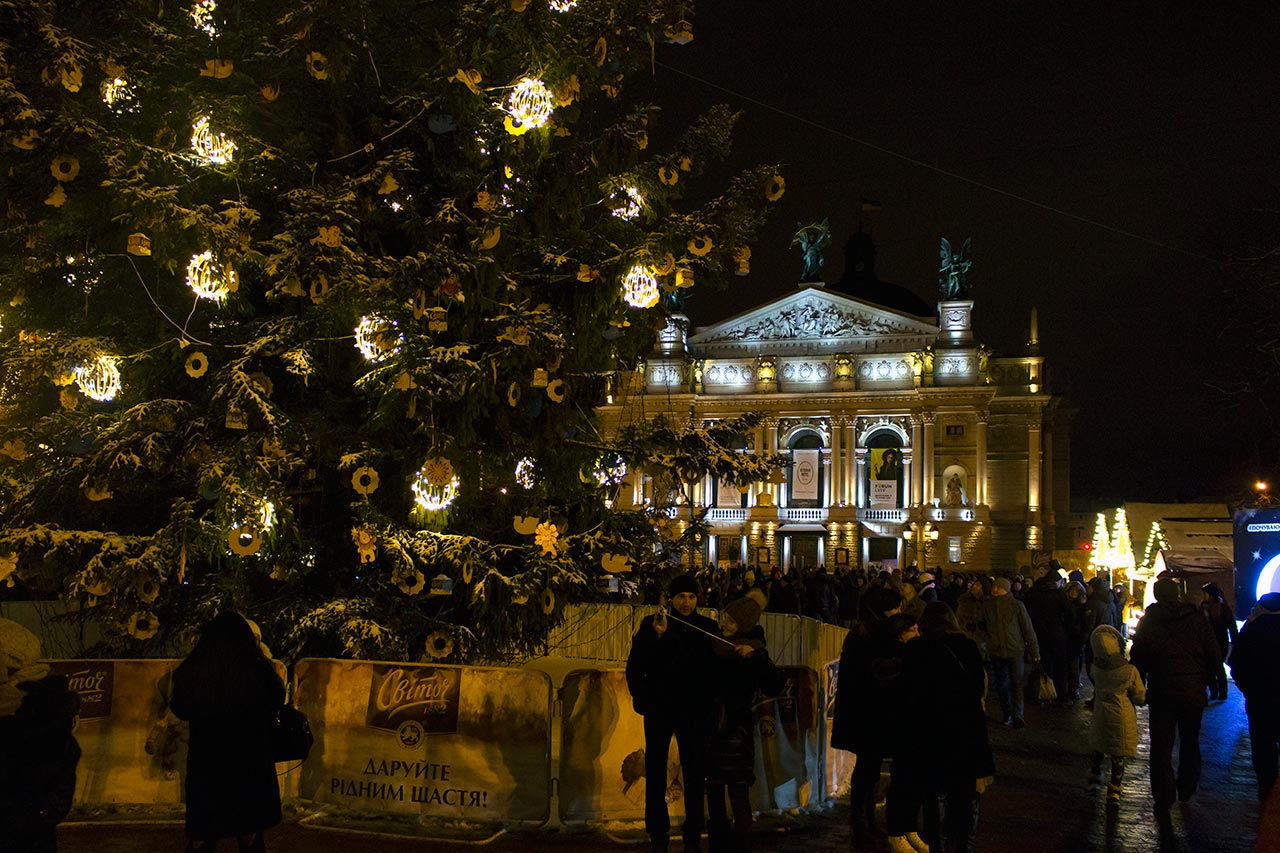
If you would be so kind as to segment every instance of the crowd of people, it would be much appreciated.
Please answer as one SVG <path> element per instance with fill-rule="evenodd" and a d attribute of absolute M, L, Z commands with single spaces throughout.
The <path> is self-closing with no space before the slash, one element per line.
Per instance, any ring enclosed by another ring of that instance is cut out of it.
<path fill-rule="evenodd" d="M 1161 834 L 1172 834 L 1171 805 L 1194 797 L 1200 777 L 1199 722 L 1209 702 L 1227 699 L 1226 664 L 1246 698 L 1260 798 L 1274 787 L 1280 753 L 1280 697 L 1273 678 L 1262 674 L 1280 652 L 1280 617 L 1280 593 L 1263 596 L 1247 626 L 1237 634 L 1235 617 L 1216 583 L 1197 588 L 1164 576 L 1153 583 L 1154 601 L 1131 633 L 1132 603 L 1127 589 L 1101 574 L 1089 579 L 1053 562 L 1006 577 L 943 574 L 911 567 L 901 572 L 875 570 L 763 572 L 751 567 L 707 570 L 685 580 L 691 614 L 701 605 L 723 609 L 757 591 L 767 611 L 811 616 L 848 627 L 834 704 L 832 745 L 857 756 L 849 788 L 854 849 L 961 851 L 974 849 L 981 793 L 996 773 L 987 734 L 990 707 L 996 721 L 1016 731 L 1025 728 L 1027 701 L 1067 708 L 1083 701 L 1090 711 L 1091 774 L 1105 783 L 1108 810 L 1118 809 L 1127 763 L 1138 754 L 1137 707 L 1149 705 L 1150 769 L 1155 821 Z M 651 830 L 658 850 L 666 843 L 665 803 L 654 803 Z M 877 821 L 878 785 L 886 759 L 891 761 L 882 830 Z M 686 822 L 686 849 L 696 849 L 701 817 L 696 808 L 693 823 Z M 685 788 L 700 798 L 704 789 L 687 779 Z M 941 741 L 954 746 L 944 751 L 927 746 Z M 646 631 L 643 625 L 635 644 L 643 647 Z M 679 690 L 685 700 L 698 692 Z"/>

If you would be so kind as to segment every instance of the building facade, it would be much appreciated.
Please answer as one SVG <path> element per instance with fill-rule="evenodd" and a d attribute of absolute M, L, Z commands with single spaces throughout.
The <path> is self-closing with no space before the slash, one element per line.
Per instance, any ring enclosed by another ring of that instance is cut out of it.
<path fill-rule="evenodd" d="M 1020 551 L 1049 552 L 1058 544 L 1055 520 L 1069 513 L 1069 415 L 1061 400 L 1044 389 L 1045 365 L 1038 346 L 1034 317 L 1025 354 L 995 358 L 974 338 L 972 299 L 938 302 L 936 318 L 915 316 L 806 281 L 795 292 L 713 325 L 690 330 L 686 316 L 672 315 L 629 398 L 601 410 L 606 429 L 642 411 L 702 423 L 750 412 L 764 412 L 765 420 L 746 441 L 746 452 L 787 454 L 790 463 L 779 478 L 744 489 L 708 479 L 690 484 L 691 505 L 678 507 L 677 521 L 685 521 L 705 509 L 711 532 L 692 559 L 697 563 L 792 567 L 909 566 L 978 572 L 1014 568 Z M 633 507 L 651 499 L 652 478 L 635 471 L 618 500 Z"/>

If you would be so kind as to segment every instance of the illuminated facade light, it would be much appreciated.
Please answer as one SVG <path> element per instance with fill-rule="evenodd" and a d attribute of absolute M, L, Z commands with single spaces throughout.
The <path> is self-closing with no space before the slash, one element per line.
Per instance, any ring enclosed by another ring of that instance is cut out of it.
<path fill-rule="evenodd" d="M 656 305 L 660 297 L 660 290 L 657 280 L 645 266 L 637 265 L 632 267 L 624 278 L 622 286 L 624 300 L 632 307 L 644 309 Z"/>
<path fill-rule="evenodd" d="M 207 165 L 224 165 L 230 163 L 237 148 L 236 144 L 222 132 L 214 133 L 210 126 L 210 117 L 206 115 L 199 118 L 193 125 L 191 147 L 197 158 Z"/>
<path fill-rule="evenodd" d="M 74 371 L 75 381 L 80 391 L 88 398 L 102 402 L 112 401 L 121 389 L 121 377 L 116 357 L 106 355 L 100 355 L 87 364 L 75 367 Z"/>
<path fill-rule="evenodd" d="M 506 109 L 515 123 L 524 128 L 531 129 L 541 127 L 547 123 L 554 108 L 554 100 L 551 92 L 542 81 L 527 77 L 519 81 L 509 96 Z"/>
<path fill-rule="evenodd" d="M 238 289 L 238 278 L 235 270 L 229 266 L 222 266 L 209 249 L 191 257 L 187 270 L 187 284 L 198 297 L 222 303 L 229 294 Z"/>

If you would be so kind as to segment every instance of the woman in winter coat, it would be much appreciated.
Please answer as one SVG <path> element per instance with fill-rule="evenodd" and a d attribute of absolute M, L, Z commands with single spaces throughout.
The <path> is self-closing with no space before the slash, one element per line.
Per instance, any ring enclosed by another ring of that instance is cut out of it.
<path fill-rule="evenodd" d="M 82 753 L 71 729 L 80 704 L 79 695 L 69 690 L 66 677 L 52 676 L 48 665 L 40 663 L 40 645 L 37 636 L 13 620 L 0 619 L 0 849 L 17 853 L 53 853 L 56 848 L 56 826 L 69 812 L 74 796 L 77 763 Z"/>
<path fill-rule="evenodd" d="M 1225 661 L 1238 636 L 1235 619 L 1230 607 L 1226 604 L 1222 591 L 1216 583 L 1210 582 L 1202 586 L 1202 596 L 1201 609 L 1212 630 L 1221 652 L 1221 660 Z M 1210 674 L 1210 700 L 1224 700 L 1228 698 L 1227 679 L 1224 666 L 1220 663 Z"/>
<path fill-rule="evenodd" d="M 1094 700 L 1090 730 L 1093 753 L 1092 771 L 1095 775 L 1101 772 L 1103 756 L 1110 756 L 1111 766 L 1107 792 L 1108 803 L 1118 804 L 1126 761 L 1137 754 L 1137 727 L 1135 706 L 1146 704 L 1146 690 L 1137 669 L 1129 663 L 1124 654 L 1124 641 L 1118 630 L 1109 625 L 1100 625 L 1092 631 L 1089 639 L 1092 656 L 1090 676 L 1095 686 Z"/>
<path fill-rule="evenodd" d="M 746 596 L 726 605 L 722 612 L 722 635 L 727 642 L 714 642 L 716 658 L 711 671 L 716 717 L 716 725 L 706 756 L 706 792 L 708 807 L 708 834 L 711 853 L 733 851 L 749 853 L 752 819 L 749 792 L 755 781 L 754 719 L 753 700 L 758 690 L 772 696 L 780 694 L 784 686 L 781 673 L 771 662 L 766 648 L 764 630 L 757 624 L 767 602 L 760 590 L 751 590 Z M 732 813 L 732 825 L 726 808 L 726 794 Z"/>
<path fill-rule="evenodd" d="M 907 644 L 903 675 L 907 683 L 908 704 L 906 708 L 916 732 L 931 732 L 931 738 L 918 737 L 894 761 L 909 762 L 924 812 L 924 836 L 931 851 L 973 851 L 977 827 L 980 794 L 994 777 L 995 767 L 989 742 L 983 700 L 986 689 L 986 675 L 978 645 L 961 631 L 950 608 L 940 601 L 927 604 L 920 622 L 920 637 Z"/>
<path fill-rule="evenodd" d="M 190 722 L 186 785 L 188 851 L 212 851 L 219 839 L 235 837 L 240 851 L 265 851 L 263 832 L 282 821 L 281 804 L 271 741 L 276 715 L 285 698 L 284 686 L 271 661 L 263 654 L 249 622 L 236 613 L 222 612 L 205 627 L 193 651 L 175 670 L 170 708 L 177 717 Z"/>

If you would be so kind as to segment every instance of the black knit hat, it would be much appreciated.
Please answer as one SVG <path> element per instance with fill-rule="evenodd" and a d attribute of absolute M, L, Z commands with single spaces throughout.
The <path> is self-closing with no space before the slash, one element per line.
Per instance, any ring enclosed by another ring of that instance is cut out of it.
<path fill-rule="evenodd" d="M 699 594 L 699 586 L 697 580 L 692 574 L 685 573 L 676 576 L 670 582 L 668 588 L 668 596 L 673 597 L 681 593 L 691 593 L 695 595 Z"/>

